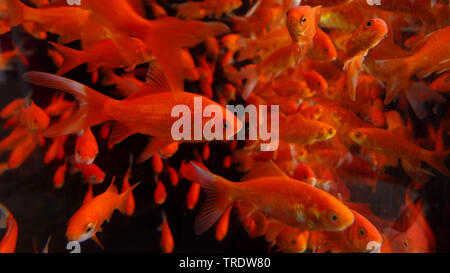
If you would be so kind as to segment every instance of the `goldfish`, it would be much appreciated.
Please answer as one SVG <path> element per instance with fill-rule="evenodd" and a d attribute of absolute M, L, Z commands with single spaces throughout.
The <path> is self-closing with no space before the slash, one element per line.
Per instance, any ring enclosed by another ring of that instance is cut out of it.
<path fill-rule="evenodd" d="M 378 251 L 382 244 L 383 240 L 382 236 L 375 226 L 371 223 L 363 216 L 357 212 L 352 210 L 355 217 L 354 223 L 349 227 L 343 231 L 335 232 L 325 232 L 324 234 L 326 238 L 328 246 L 333 252 L 359 252 Z"/>
<path fill-rule="evenodd" d="M 160 247 L 163 253 L 172 253 L 174 248 L 174 241 L 172 233 L 169 226 L 165 212 L 162 212 L 162 223 L 159 229 L 161 232 Z"/>
<path fill-rule="evenodd" d="M 296 228 L 286 226 L 278 235 L 275 240 L 279 250 L 285 253 L 300 253 L 304 252 L 307 248 L 307 244 L 309 236 L 309 231 L 301 231 Z"/>
<path fill-rule="evenodd" d="M 159 205 L 163 204 L 165 201 L 167 197 L 167 194 L 166 189 L 164 185 L 161 181 L 157 180 L 156 183 L 156 188 L 155 188 L 153 196 L 154 196 L 154 202 Z"/>
<path fill-rule="evenodd" d="M 130 154 L 129 166 L 122 181 L 122 185 L 121 192 L 125 192 L 131 187 L 129 179 L 131 178 L 131 169 L 133 162 L 133 158 Z M 126 207 L 125 214 L 129 216 L 133 215 L 134 214 L 135 206 L 135 200 L 132 192 L 131 192 L 126 202 Z"/>
<path fill-rule="evenodd" d="M 368 54 L 368 51 L 377 45 L 386 37 L 388 30 L 386 23 L 382 19 L 376 18 L 368 21 L 360 26 L 352 33 L 350 38 L 346 44 L 346 54 L 348 59 L 344 65 L 344 69 L 347 73 L 347 85 L 350 98 L 354 101 L 356 100 L 356 86 L 358 82 L 357 80 L 359 73 L 363 68 L 364 57 Z"/>
<path fill-rule="evenodd" d="M 21 124 L 25 127 L 30 130 L 37 131 L 41 131 L 46 130 L 50 122 L 50 119 L 43 109 L 38 106 L 32 101 L 25 104 L 21 110 L 19 116 L 19 120 Z"/>
<path fill-rule="evenodd" d="M 59 166 L 55 172 L 54 176 L 53 177 L 53 184 L 55 188 L 60 188 L 64 185 L 65 179 L 65 175 L 67 168 L 67 161 L 65 161 L 63 165 Z"/>
<path fill-rule="evenodd" d="M 96 157 L 98 153 L 98 145 L 94 135 L 89 127 L 79 132 L 76 140 L 75 149 L 75 155 L 74 160 L 79 164 L 83 164 L 87 165 L 92 164 Z"/>
<path fill-rule="evenodd" d="M 7 229 L 1 241 L 0 242 L 0 253 L 14 253 L 15 251 L 18 234 L 18 225 L 15 219 L 9 210 L 2 204 L 0 204 L 0 208 L 2 216 L 1 228 L 5 228 Z"/>
<path fill-rule="evenodd" d="M 89 65 L 88 71 L 92 71 L 100 67 L 109 68 L 113 68 L 126 67 L 125 71 L 132 71 L 137 65 L 151 61 L 153 58 L 151 52 L 145 44 L 141 40 L 130 37 L 121 37 L 114 41 L 110 39 L 101 40 L 86 50 L 81 51 L 51 42 L 48 42 L 54 47 L 55 47 L 62 56 L 64 60 L 57 73 L 59 75 L 65 74 L 74 68 L 84 63 L 88 63 Z M 132 59 L 127 58 L 119 49 L 116 45 L 116 43 L 120 43 L 127 47 L 124 49 L 135 53 Z"/>
<path fill-rule="evenodd" d="M 292 52 L 296 61 L 303 56 L 309 49 L 312 45 L 312 42 L 316 33 L 317 26 L 320 16 L 321 6 L 312 7 L 310 6 L 300 6 L 289 9 L 287 12 L 286 25 L 293 42 L 292 45 Z"/>
<path fill-rule="evenodd" d="M 25 139 L 18 143 L 18 144 L 12 151 L 9 157 L 8 162 L 8 167 L 9 169 L 13 169 L 17 168 L 22 165 L 25 161 L 31 154 L 33 150 L 34 150 L 38 143 L 37 137 L 34 135 L 28 135 Z"/>
<path fill-rule="evenodd" d="M 229 223 L 230 213 L 232 209 L 232 206 L 231 206 L 227 208 L 224 213 L 219 220 L 216 225 L 215 230 L 215 237 L 217 241 L 222 241 L 226 236 L 228 231 Z"/>
<path fill-rule="evenodd" d="M 93 199 L 81 206 L 69 220 L 67 224 L 66 236 L 69 241 L 76 241 L 81 242 L 92 239 L 101 246 L 102 246 L 95 233 L 103 231 L 101 227 L 105 220 L 109 221 L 113 213 L 116 209 L 123 213 L 126 213 L 126 202 L 130 193 L 140 182 L 135 184 L 126 191 L 120 194 L 119 195 L 113 179 L 111 183 L 104 193 L 94 197 Z"/>
<path fill-rule="evenodd" d="M 214 22 L 207 23 L 195 20 L 187 21 L 183 21 L 179 19 L 170 17 L 164 17 L 150 21 L 145 19 L 135 12 L 127 2 L 118 0 L 110 1 L 84 1 L 81 7 L 83 11 L 89 10 L 94 16 L 95 20 L 114 32 L 136 37 L 140 39 L 147 44 L 160 65 L 163 72 L 166 76 L 169 84 L 172 89 L 177 90 L 183 89 L 183 67 L 179 66 L 177 62 L 181 57 L 182 47 L 192 47 L 208 38 L 206 37 L 220 35 L 229 32 L 228 27 L 222 23 Z M 107 9 L 103 8 L 106 6 L 110 7 Z M 166 52 L 171 52 L 171 54 L 166 54 Z"/>
<path fill-rule="evenodd" d="M 368 72 L 387 84 L 386 91 L 385 104 L 389 103 L 396 97 L 400 90 L 404 89 L 409 82 L 410 78 L 415 74 L 420 80 L 434 72 L 441 72 L 447 70 L 449 67 L 448 61 L 450 52 L 447 47 L 440 45 L 448 44 L 450 27 L 445 27 L 428 34 L 423 40 L 420 47 L 413 51 L 411 55 L 403 58 L 379 60 L 374 60 L 364 65 Z"/>
<path fill-rule="evenodd" d="M 450 172 L 448 168 L 445 164 L 445 160 L 450 153 L 450 151 L 432 151 L 424 150 L 407 139 L 387 130 L 375 128 L 359 128 L 351 131 L 350 134 L 350 138 L 356 143 L 375 151 L 404 160 L 415 159 L 422 160 L 446 176 L 450 176 Z"/>
<path fill-rule="evenodd" d="M 251 179 L 246 182 L 240 183 L 233 183 L 223 178 L 215 176 L 194 163 L 182 165 L 183 175 L 192 181 L 196 181 L 206 190 L 211 199 L 211 193 L 215 192 L 216 197 L 210 201 L 201 209 L 195 223 L 195 230 L 196 234 L 201 234 L 212 226 L 220 217 L 231 202 L 242 200 L 251 202 L 265 213 L 291 226 L 307 229 L 326 230 L 340 230 L 344 229 L 353 223 L 354 217 L 346 206 L 329 194 L 307 184 L 291 179 L 284 174 L 281 176 L 273 176 Z M 278 173 L 282 172 L 270 162 L 265 167 L 264 173 L 268 172 L 270 168 Z M 273 187 L 275 183 L 286 183 L 286 186 Z M 304 200 L 302 195 L 307 193 L 309 201 Z M 270 197 L 263 192 L 270 191 Z M 209 209 L 214 209 L 212 213 L 208 213 Z M 289 188 L 287 192 L 284 191 Z"/>
<path fill-rule="evenodd" d="M 192 210 L 196 205 L 198 201 L 200 193 L 200 189 L 201 187 L 199 183 L 194 183 L 196 182 L 192 183 L 187 195 L 187 207 Z"/>
<path fill-rule="evenodd" d="M 312 120 L 308 120 L 304 118 L 301 114 L 295 114 L 297 115 L 292 115 L 280 120 L 279 131 L 280 129 L 280 135 L 279 133 L 280 140 L 296 143 L 309 144 L 320 141 L 325 141 L 335 136 L 336 132 L 335 128 L 323 122 Z M 299 127 L 299 130 L 294 129 Z"/>
<path fill-rule="evenodd" d="M 116 144 L 132 134 L 140 133 L 154 136 L 148 147 L 157 143 L 158 150 L 173 142 L 171 132 L 171 128 L 176 118 L 165 119 L 170 116 L 173 107 L 178 104 L 183 103 L 193 109 L 194 105 L 194 98 L 199 96 L 194 94 L 186 92 L 169 92 L 167 83 L 161 87 L 155 85 L 153 81 L 149 81 L 145 88 L 139 92 L 134 94 L 135 100 L 132 95 L 126 99 L 121 101 L 110 98 L 88 87 L 69 79 L 43 72 L 27 72 L 24 76 L 27 80 L 36 84 L 42 85 L 63 90 L 70 93 L 83 103 L 83 106 L 70 118 L 50 127 L 42 135 L 46 137 L 53 137 L 61 135 L 73 133 L 109 120 L 116 120 L 115 125 L 110 137 L 112 143 Z M 223 111 L 225 124 L 234 124 L 234 127 L 229 126 L 228 131 L 231 130 L 235 133 L 241 129 L 242 125 L 241 121 L 231 112 L 218 104 L 204 97 L 202 102 L 208 105 L 217 105 Z M 153 113 L 154 118 L 160 121 L 155 123 L 150 120 L 148 113 Z M 146 150 L 145 157 L 147 158 L 153 153 Z M 159 101 L 164 101 L 166 105 L 162 109 Z M 206 122 L 206 118 L 203 118 L 203 122 Z M 232 120 L 227 121 L 230 116 Z M 100 105 L 105 105 L 102 107 L 97 107 Z"/>
<path fill-rule="evenodd" d="M 94 163 L 88 164 L 89 165 L 84 164 L 80 164 L 75 162 L 72 162 L 71 172 L 81 172 L 84 181 L 91 184 L 99 184 L 103 182 L 105 177 L 105 173 Z"/>

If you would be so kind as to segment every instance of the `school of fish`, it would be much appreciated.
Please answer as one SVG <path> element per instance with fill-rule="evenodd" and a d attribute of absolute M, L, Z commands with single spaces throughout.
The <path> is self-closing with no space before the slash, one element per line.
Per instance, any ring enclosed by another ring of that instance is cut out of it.
<path fill-rule="evenodd" d="M 169 189 L 188 182 L 185 205 L 190 211 L 199 208 L 192 231 L 197 236 L 215 236 L 218 245 L 226 238 L 231 225 L 241 225 L 250 238 L 263 237 L 269 247 L 260 251 L 293 253 L 358 252 L 386 253 L 415 252 L 436 252 L 436 239 L 426 215 L 427 205 L 421 196 L 424 186 L 434 178 L 450 179 L 450 108 L 447 101 L 450 95 L 450 5 L 448 0 L 419 0 L 381 1 L 380 5 L 371 5 L 367 0 L 210 0 L 178 2 L 150 0 L 83 0 L 78 4 L 63 0 L 0 0 L 0 40 L 11 39 L 9 33 L 17 29 L 43 44 L 49 66 L 30 66 L 31 49 L 10 40 L 11 50 L 0 50 L 0 71 L 14 70 L 18 63 L 28 69 L 19 75 L 29 90 L 28 95 L 6 102 L 0 112 L 3 129 L 9 132 L 0 142 L 0 174 L 19 172 L 33 153 L 39 153 L 48 171 L 53 173 L 53 188 L 62 189 L 69 177 L 80 177 L 80 182 L 87 184 L 85 197 L 66 225 L 64 233 L 68 242 L 92 240 L 105 250 L 100 234 L 116 212 L 132 217 L 139 204 L 150 202 L 161 208 L 155 219 L 160 219 L 160 248 L 163 253 L 177 252 L 177 238 L 173 237 L 171 218 L 162 207 L 171 197 Z M 235 136 L 249 120 L 241 120 L 227 109 L 226 105 L 279 105 L 279 145 L 275 151 L 261 151 L 262 139 L 214 141 L 226 154 L 215 150 L 209 139 L 175 140 L 170 133 L 176 118 L 170 115 L 174 106 L 184 104 L 195 114 L 194 98 L 202 98 L 203 106 L 214 106 L 224 114 L 223 123 L 235 125 L 224 130 Z M 384 182 L 404 187 L 403 205 L 394 219 L 376 213 L 359 193 L 372 194 Z M 109 174 L 96 161 L 97 156 L 122 144 L 126 139 L 137 134 L 147 138 L 147 144 L 129 152 L 128 168 Z M 0 202 L 0 228 L 6 230 L 0 243 L 0 252 L 14 252 L 23 222 L 16 221 L 13 212 Z M 141 181 L 134 178 L 133 167 L 144 163 L 154 175 L 154 181 Z M 138 201 L 135 197 L 140 184 L 152 184 L 153 194 L 150 201 Z M 36 98 L 40 91 L 52 94 L 47 104 Z M 194 146 L 195 153 L 179 155 L 179 147 Z M 81 69 L 89 78 L 70 78 Z M 52 251 L 50 236 L 43 252 Z M 401 180 L 391 168 L 399 170 L 405 175 Z M 229 172 L 238 172 L 241 178 L 227 177 Z M 184 160 L 175 163 L 169 159 L 178 155 Z M 218 165 L 222 175 L 215 174 Z M 418 122 L 427 126 L 415 127 Z"/>

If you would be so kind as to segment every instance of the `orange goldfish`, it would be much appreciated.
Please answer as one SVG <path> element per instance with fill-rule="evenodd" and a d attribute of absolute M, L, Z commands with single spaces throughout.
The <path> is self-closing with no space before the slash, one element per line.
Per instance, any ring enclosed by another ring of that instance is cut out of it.
<path fill-rule="evenodd" d="M 279 130 L 279 136 L 280 140 L 282 140 L 293 143 L 310 144 L 321 141 L 325 141 L 330 139 L 335 136 L 336 132 L 335 128 L 323 122 L 312 120 L 305 119 L 300 113 L 295 115 L 290 115 L 284 119 L 280 119 Z"/>
<path fill-rule="evenodd" d="M 161 181 L 157 180 L 156 182 L 156 186 L 154 192 L 154 202 L 159 205 L 163 204 L 165 201 L 167 197 L 167 194 L 166 189 L 164 185 Z"/>
<path fill-rule="evenodd" d="M 428 34 L 421 43 L 421 46 L 417 47 L 410 56 L 403 58 L 380 60 L 375 60 L 365 64 L 367 70 L 378 79 L 387 84 L 386 91 L 385 104 L 389 103 L 396 97 L 400 90 L 404 89 L 409 82 L 409 79 L 415 74 L 420 80 L 434 72 L 441 72 L 450 68 L 450 49 L 444 45 L 450 44 L 450 27 L 446 27 Z"/>
<path fill-rule="evenodd" d="M 215 237 L 217 241 L 222 241 L 225 237 L 227 235 L 229 223 L 230 213 L 232 209 L 232 206 L 229 206 L 219 220 L 216 225 L 215 230 Z"/>
<path fill-rule="evenodd" d="M 94 135 L 89 127 L 78 133 L 75 146 L 75 155 L 74 160 L 79 164 L 83 164 L 87 165 L 92 164 L 98 154 L 98 145 Z"/>
<path fill-rule="evenodd" d="M 196 205 L 198 201 L 200 193 L 200 189 L 201 187 L 199 183 L 194 183 L 196 182 L 192 183 L 187 195 L 187 207 L 192 210 Z"/>
<path fill-rule="evenodd" d="M 116 120 L 115 126 L 110 137 L 110 143 L 116 144 L 132 134 L 139 133 L 154 136 L 146 149 L 144 158 L 147 158 L 162 148 L 173 142 L 171 130 L 173 123 L 177 121 L 177 117 L 171 117 L 171 113 L 174 106 L 181 104 L 187 105 L 190 109 L 194 109 L 194 98 L 200 96 L 186 92 L 171 92 L 163 76 L 154 76 L 165 83 L 157 86 L 152 76 L 147 83 L 146 87 L 133 95 L 121 101 L 110 98 L 88 87 L 69 79 L 43 72 L 28 72 L 23 76 L 30 82 L 48 87 L 60 89 L 70 93 L 83 103 L 79 110 L 71 117 L 51 127 L 42 134 L 46 137 L 53 137 L 73 133 L 109 120 Z M 224 126 L 225 135 L 231 131 L 234 136 L 242 127 L 242 122 L 232 113 L 224 107 L 208 99 L 203 97 L 202 101 L 205 105 L 217 105 L 223 112 L 224 124 L 234 124 L 234 127 Z M 203 125 L 211 119 L 202 118 Z M 191 119 L 192 125 L 195 119 Z"/>
<path fill-rule="evenodd" d="M 353 224 L 345 230 L 337 232 L 324 232 L 327 242 L 329 248 L 334 252 L 357 252 L 378 251 L 381 246 L 383 241 L 382 237 L 380 233 L 375 226 L 371 223 L 363 216 L 356 212 L 357 211 L 352 210 L 355 217 L 355 220 Z"/>
<path fill-rule="evenodd" d="M 131 177 L 131 168 L 133 163 L 133 159 L 131 155 L 130 154 L 130 159 L 129 166 L 123 179 L 122 184 L 121 193 L 125 192 L 130 188 L 130 184 L 129 180 Z M 126 204 L 125 214 L 129 216 L 133 215 L 134 214 L 135 206 L 135 200 L 132 192 L 131 192 L 128 197 Z"/>
<path fill-rule="evenodd" d="M 65 179 L 65 173 L 67 169 L 67 161 L 65 161 L 63 165 L 59 166 L 55 172 L 53 179 L 53 184 L 55 188 L 60 188 L 64 185 Z"/>
<path fill-rule="evenodd" d="M 163 253 L 172 253 L 174 248 L 174 241 L 172 233 L 169 226 L 165 212 L 162 212 L 162 223 L 159 229 L 161 232 L 160 247 Z"/>
<path fill-rule="evenodd" d="M 82 3 L 81 8 L 89 10 L 93 15 L 96 21 L 100 22 L 106 27 L 112 31 L 118 33 L 136 37 L 142 40 L 149 47 L 162 69 L 168 80 L 170 87 L 174 90 L 183 90 L 183 67 L 177 64 L 181 58 L 182 47 L 192 47 L 208 38 L 206 37 L 220 35 L 229 32 L 228 27 L 224 24 L 216 22 L 186 21 L 171 17 L 163 17 L 156 20 L 147 20 L 136 13 L 127 1 L 115 0 L 87 0 Z M 110 8 L 105 9 L 106 5 Z"/>
<path fill-rule="evenodd" d="M 89 65 L 88 71 L 93 71 L 100 67 L 113 68 L 126 67 L 125 71 L 132 71 L 137 65 L 148 62 L 152 60 L 151 52 L 145 44 L 140 39 L 129 37 L 121 37 L 116 40 L 108 39 L 102 40 L 85 50 L 81 51 L 51 42 L 49 42 L 52 46 L 56 48 L 62 56 L 64 60 L 57 73 L 58 75 L 62 75 L 68 72 L 74 68 L 84 63 L 88 63 Z M 124 49 L 134 53 L 132 59 L 128 58 L 122 53 L 116 45 L 116 43 L 120 43 L 124 45 Z"/>
<path fill-rule="evenodd" d="M 94 163 L 88 164 L 89 165 L 84 164 L 80 164 L 75 162 L 72 162 L 72 172 L 75 172 L 80 171 L 82 174 L 84 181 L 91 184 L 99 184 L 103 182 L 105 177 L 105 173 Z"/>
<path fill-rule="evenodd" d="M 297 6 L 299 7 L 290 8 L 287 12 L 286 25 L 290 35 L 293 41 L 292 46 L 292 52 L 296 62 L 306 54 L 312 45 L 312 42 L 316 34 L 318 22 L 320 17 L 320 12 L 321 6 L 312 7 L 310 6 Z"/>
<path fill-rule="evenodd" d="M 113 213 L 117 208 L 121 213 L 126 213 L 126 202 L 129 195 L 135 187 L 139 185 L 140 182 L 135 184 L 125 192 L 119 194 L 113 180 L 107 190 L 103 193 L 95 197 L 90 201 L 82 205 L 69 220 L 67 225 L 66 236 L 69 241 L 75 241 L 82 242 L 91 238 L 101 246 L 95 233 L 103 231 L 102 230 L 101 226 L 105 220 L 109 221 Z"/>
<path fill-rule="evenodd" d="M 215 175 L 193 163 L 182 165 L 182 174 L 190 180 L 198 182 L 208 194 L 206 205 L 202 207 L 195 223 L 195 234 L 201 234 L 210 228 L 220 217 L 228 206 L 234 201 L 245 201 L 253 204 L 266 214 L 279 220 L 288 225 L 305 229 L 330 230 L 343 230 L 354 222 L 354 217 L 348 208 L 335 198 L 329 194 L 305 183 L 294 180 L 288 177 L 270 161 L 260 169 L 247 175 L 248 182 L 234 183 Z"/>
<path fill-rule="evenodd" d="M 0 242 L 0 253 L 14 253 L 15 251 L 18 233 L 18 227 L 17 223 L 15 219 L 9 210 L 2 204 L 0 204 L 1 215 L 3 219 L 4 218 L 1 224 L 1 228 L 7 228 L 2 240 Z"/>
<path fill-rule="evenodd" d="M 307 245 L 309 236 L 309 231 L 302 231 L 294 227 L 286 226 L 278 235 L 275 240 L 279 250 L 285 253 L 302 253 L 307 249 Z"/>
<path fill-rule="evenodd" d="M 28 129 L 34 131 L 41 131 L 46 130 L 50 122 L 50 119 L 43 109 L 38 106 L 32 101 L 30 99 L 29 103 L 24 104 L 22 110 L 20 111 L 19 118 L 21 124 Z"/>
<path fill-rule="evenodd" d="M 450 176 L 450 172 L 448 168 L 445 164 L 445 160 L 450 153 L 450 151 L 431 151 L 425 150 L 416 145 L 404 137 L 398 135 L 390 131 L 376 128 L 359 128 L 351 131 L 350 134 L 350 138 L 356 143 L 362 146 L 380 153 L 407 161 L 411 159 L 417 159 L 425 162 L 447 176 Z"/>

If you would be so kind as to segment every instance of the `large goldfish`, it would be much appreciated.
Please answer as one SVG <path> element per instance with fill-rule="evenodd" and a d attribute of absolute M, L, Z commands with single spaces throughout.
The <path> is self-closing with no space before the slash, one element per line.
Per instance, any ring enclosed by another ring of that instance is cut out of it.
<path fill-rule="evenodd" d="M 53 137 L 73 133 L 109 120 L 115 120 L 115 126 L 110 137 L 110 143 L 115 144 L 133 134 L 140 133 L 153 136 L 152 141 L 148 144 L 155 149 L 150 152 L 146 150 L 144 160 L 174 141 L 172 137 L 172 125 L 178 119 L 171 115 L 173 108 L 177 105 L 183 104 L 194 110 L 195 98 L 201 96 L 183 91 L 171 92 L 167 82 L 161 74 L 154 74 L 159 76 L 149 78 L 145 87 L 133 95 L 121 101 L 110 98 L 84 85 L 63 77 L 43 72 L 28 72 L 23 76 L 30 82 L 44 86 L 63 90 L 75 96 L 82 104 L 79 110 L 71 117 L 51 127 L 42 134 L 46 137 Z M 223 111 L 225 136 L 232 132 L 232 136 L 241 129 L 242 123 L 233 113 L 213 101 L 203 97 L 202 101 L 203 105 L 214 105 Z M 210 119 L 204 117 L 201 124 L 206 124 Z M 234 129 L 229 125 L 234 123 Z M 195 119 L 191 118 L 192 124 Z M 205 140 L 203 135 L 201 141 Z M 142 162 L 143 158 L 137 161 Z"/>
<path fill-rule="evenodd" d="M 264 213 L 279 220 L 285 224 L 303 229 L 328 230 L 343 230 L 354 222 L 354 217 L 350 210 L 338 200 L 331 195 L 308 184 L 290 178 L 271 162 L 267 163 L 261 168 L 249 173 L 245 178 L 246 182 L 238 183 L 233 183 L 221 177 L 215 175 L 191 162 L 181 166 L 183 175 L 190 180 L 198 182 L 207 193 L 207 201 L 200 211 L 195 223 L 195 234 L 201 234 L 210 228 L 220 217 L 228 206 L 235 201 L 245 201 L 251 203 Z"/>

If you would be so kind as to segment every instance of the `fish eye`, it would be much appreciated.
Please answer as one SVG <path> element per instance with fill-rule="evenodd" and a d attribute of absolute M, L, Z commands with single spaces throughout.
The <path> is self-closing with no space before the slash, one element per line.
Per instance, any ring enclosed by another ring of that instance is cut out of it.
<path fill-rule="evenodd" d="M 364 238 L 366 237 L 366 232 L 364 228 L 360 228 L 358 232 L 361 237 Z"/>
<path fill-rule="evenodd" d="M 302 24 L 306 22 L 306 17 L 302 17 L 300 21 L 301 25 Z"/>
<path fill-rule="evenodd" d="M 81 150 L 77 150 L 77 154 L 80 155 L 81 155 Z"/>
<path fill-rule="evenodd" d="M 36 119 L 33 120 L 34 124 L 38 124 L 38 120 Z"/>
<path fill-rule="evenodd" d="M 296 240 L 292 240 L 291 242 L 292 244 L 296 244 Z"/>
<path fill-rule="evenodd" d="M 230 127 L 229 123 L 227 122 L 226 121 L 223 125 L 224 130 L 225 129 L 229 129 Z"/>
<path fill-rule="evenodd" d="M 372 25 L 372 21 L 368 21 L 366 24 L 366 27 L 370 27 Z"/>
<path fill-rule="evenodd" d="M 354 133 L 354 136 L 359 139 L 360 137 L 361 139 L 362 134 L 358 131 Z"/>
<path fill-rule="evenodd" d="M 408 248 L 408 243 L 405 239 L 403 242 L 403 243 L 406 248 Z"/>
<path fill-rule="evenodd" d="M 332 223 L 336 223 L 338 220 L 339 219 L 337 214 L 333 211 L 331 213 L 330 211 L 329 218 L 330 222 Z"/>
<path fill-rule="evenodd" d="M 328 48 L 324 49 L 324 53 L 328 53 L 330 51 L 327 49 Z"/>
<path fill-rule="evenodd" d="M 317 84 L 320 88 L 321 84 L 319 81 Z"/>
<path fill-rule="evenodd" d="M 87 233 L 91 232 L 94 227 L 94 223 L 91 222 L 87 224 L 85 229 L 85 233 Z"/>
<path fill-rule="evenodd" d="M 333 135 L 335 131 L 334 130 L 333 128 L 329 128 L 329 135 Z"/>

